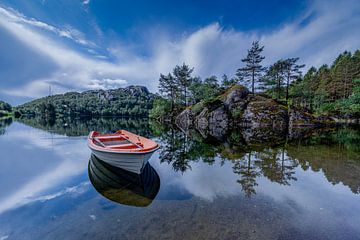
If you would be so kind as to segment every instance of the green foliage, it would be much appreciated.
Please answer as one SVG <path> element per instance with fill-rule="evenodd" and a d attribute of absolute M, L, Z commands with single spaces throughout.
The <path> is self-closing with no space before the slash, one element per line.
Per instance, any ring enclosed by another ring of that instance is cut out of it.
<path fill-rule="evenodd" d="M 352 93 L 347 99 L 343 99 L 336 102 L 336 104 L 337 110 L 346 115 L 352 115 L 358 117 L 360 117 L 360 79 L 356 79 L 353 81 L 354 85 Z"/>
<path fill-rule="evenodd" d="M 173 69 L 173 73 L 175 80 L 175 81 L 178 86 L 180 90 L 181 96 L 180 100 L 181 98 L 183 101 L 183 103 L 186 107 L 188 104 L 188 99 L 189 95 L 188 90 L 192 83 L 193 79 L 193 77 L 191 75 L 194 69 L 189 67 L 189 66 L 184 63 L 180 66 L 178 65 Z"/>
<path fill-rule="evenodd" d="M 239 79 L 240 81 L 246 85 L 251 86 L 252 92 L 254 95 L 255 89 L 255 82 L 260 82 L 261 76 L 265 69 L 261 64 L 261 62 L 266 58 L 260 54 L 263 52 L 264 46 L 259 46 L 259 41 L 256 41 L 252 43 L 252 47 L 249 49 L 246 57 L 241 60 L 245 63 L 245 66 L 237 70 L 236 75 Z"/>
<path fill-rule="evenodd" d="M 301 73 L 300 69 L 306 65 L 298 65 L 297 62 L 300 58 L 289 58 L 284 60 L 279 60 L 269 67 L 265 75 L 262 79 L 263 87 L 268 90 L 269 94 L 279 100 L 284 94 L 287 101 L 289 97 L 289 89 L 290 83 L 297 79 L 299 79 L 302 73 Z"/>
<path fill-rule="evenodd" d="M 12 106 L 8 103 L 0 100 L 0 110 L 7 112 L 12 112 Z"/>
<path fill-rule="evenodd" d="M 192 96 L 191 101 L 192 103 L 196 103 L 202 101 L 207 102 L 212 100 L 218 95 L 221 93 L 222 89 L 221 89 L 217 79 L 215 76 L 210 76 L 212 77 L 207 78 L 203 81 L 201 81 L 200 77 L 195 79 L 190 87 L 190 91 Z"/>
<path fill-rule="evenodd" d="M 187 106 L 189 103 L 193 105 L 201 102 L 206 103 L 212 102 L 217 99 L 218 95 L 224 90 L 224 86 L 232 85 L 236 81 L 233 79 L 229 80 L 227 76 L 223 77 L 223 86 L 220 85 L 216 76 L 209 77 L 203 80 L 199 77 L 192 77 L 193 68 L 190 68 L 188 65 L 184 64 L 180 66 L 175 66 L 173 72 L 166 75 L 160 74 L 159 83 L 159 92 L 162 97 L 154 101 L 153 108 L 150 114 L 150 118 L 162 119 L 174 117 L 178 112 L 180 110 Z M 203 105 L 198 105 L 195 108 L 199 107 Z"/>
<path fill-rule="evenodd" d="M 146 137 L 151 137 L 152 135 L 149 127 L 149 123 L 148 118 L 143 118 L 107 117 L 99 117 L 77 118 L 58 118 L 54 119 L 50 118 L 34 117 L 24 117 L 24 116 L 16 120 L 18 121 L 36 128 L 52 132 L 58 134 L 69 136 L 87 136 L 89 132 L 95 129 L 100 132 L 105 133 L 111 133 L 119 130 L 120 129 L 127 129 L 127 130 Z M 1 127 L 1 121 L 0 124 Z"/>
<path fill-rule="evenodd" d="M 237 83 L 239 81 L 235 78 L 229 78 L 225 73 L 222 77 L 222 81 L 221 86 L 223 89 L 227 89 L 231 87 Z"/>
<path fill-rule="evenodd" d="M 160 97 L 155 99 L 154 98 L 152 109 L 150 110 L 149 117 L 153 119 L 159 119 L 164 117 L 165 116 L 169 115 L 169 112 L 171 115 L 172 107 L 172 103 L 168 100 Z"/>
<path fill-rule="evenodd" d="M 313 67 L 308 70 L 304 77 L 292 83 L 289 90 L 290 97 L 293 104 L 299 107 L 305 107 L 317 113 L 328 114 L 341 115 L 341 117 L 360 117 L 359 96 L 360 88 L 359 80 L 355 80 L 360 78 L 360 51 L 358 50 L 353 54 L 346 51 L 338 56 L 331 66 L 325 65 L 321 66 L 318 70 Z"/>
<path fill-rule="evenodd" d="M 240 118 L 243 112 L 243 109 L 238 106 L 234 108 L 231 110 L 231 115 L 233 119 L 237 119 Z"/>
<path fill-rule="evenodd" d="M 204 103 L 202 102 L 200 102 L 192 106 L 192 108 L 191 108 L 194 114 L 196 115 L 200 113 L 203 109 L 204 107 Z"/>
<path fill-rule="evenodd" d="M 92 116 L 132 116 L 147 117 L 149 112 L 152 107 L 152 103 L 154 96 L 145 87 L 137 86 L 130 86 L 130 87 L 111 90 L 97 90 L 87 91 L 82 93 L 72 92 L 45 97 L 26 103 L 15 108 L 16 111 L 22 115 L 26 115 L 52 117 L 69 117 Z"/>

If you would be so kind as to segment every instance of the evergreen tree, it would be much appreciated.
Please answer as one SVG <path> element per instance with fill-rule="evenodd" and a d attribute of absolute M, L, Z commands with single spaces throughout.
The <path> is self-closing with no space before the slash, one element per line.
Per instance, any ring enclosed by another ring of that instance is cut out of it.
<path fill-rule="evenodd" d="M 176 66 L 173 71 L 173 74 L 175 78 L 175 80 L 180 87 L 181 88 L 183 101 L 186 107 L 188 104 L 188 88 L 190 87 L 193 77 L 192 79 L 191 75 L 194 69 L 189 67 L 189 66 L 184 63 L 180 66 Z"/>
<path fill-rule="evenodd" d="M 297 62 L 300 59 L 298 58 L 289 58 L 283 61 L 284 72 L 284 74 L 286 81 L 286 100 L 288 100 L 289 94 L 289 86 L 292 81 L 297 79 L 300 78 L 302 73 L 300 69 L 306 66 L 304 65 L 298 65 Z"/>
<path fill-rule="evenodd" d="M 252 47 L 248 50 L 247 55 L 243 60 L 241 61 L 245 63 L 245 67 L 237 69 L 236 76 L 247 85 L 251 85 L 252 92 L 254 95 L 255 89 L 255 81 L 258 81 L 265 70 L 267 68 L 264 68 L 261 64 L 261 62 L 266 58 L 260 54 L 263 52 L 264 46 L 259 46 L 259 41 L 256 41 L 252 43 Z"/>
<path fill-rule="evenodd" d="M 356 55 L 352 56 L 350 52 L 345 51 L 344 53 L 340 54 L 333 64 L 332 69 L 332 76 L 331 83 L 328 90 L 332 93 L 332 99 L 334 100 L 342 98 L 347 98 L 351 94 L 353 86 L 353 80 L 360 74 L 359 65 L 360 62 Z"/>
<path fill-rule="evenodd" d="M 262 84 L 265 89 L 270 89 L 270 91 L 276 92 L 276 99 L 280 99 L 281 97 L 281 93 L 282 87 L 284 83 L 285 60 L 279 60 L 276 62 L 268 68 L 265 75 L 262 79 Z"/>
<path fill-rule="evenodd" d="M 229 78 L 225 73 L 222 77 L 222 82 L 221 84 L 222 88 L 226 89 L 232 86 L 237 83 L 237 80 L 234 78 Z"/>
<path fill-rule="evenodd" d="M 313 105 L 314 104 L 312 104 L 316 88 L 314 88 L 315 77 L 317 72 L 317 70 L 315 67 L 311 67 L 308 71 L 304 76 L 303 78 L 298 79 L 292 83 L 290 89 L 289 88 L 290 94 L 290 99 L 291 97 L 295 106 L 308 108 L 311 110 Z"/>
<path fill-rule="evenodd" d="M 191 104 L 194 104 L 200 102 L 204 97 L 203 83 L 200 77 L 194 77 L 192 80 L 192 82 L 189 88 L 190 96 L 191 94 L 190 100 Z"/>
<path fill-rule="evenodd" d="M 167 75 L 160 74 L 159 83 L 159 90 L 160 94 L 170 101 L 171 105 L 171 111 L 173 111 L 176 103 L 176 101 L 179 95 L 179 87 L 175 80 L 174 76 L 170 73 Z"/>

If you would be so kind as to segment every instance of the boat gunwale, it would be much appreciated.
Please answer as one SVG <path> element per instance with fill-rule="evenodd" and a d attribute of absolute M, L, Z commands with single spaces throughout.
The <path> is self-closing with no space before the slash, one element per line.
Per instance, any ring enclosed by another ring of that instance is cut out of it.
<path fill-rule="evenodd" d="M 133 150 L 135 149 L 114 149 L 98 146 L 93 142 L 93 135 L 95 132 L 96 131 L 91 131 L 89 135 L 88 134 L 87 144 L 90 149 L 93 150 L 101 152 L 103 152 L 115 154 L 136 154 L 143 155 L 154 152 L 160 148 L 160 145 L 153 140 L 149 139 L 148 140 L 152 141 L 155 143 L 156 143 L 156 147 L 146 150 L 145 148 L 141 149 Z"/>

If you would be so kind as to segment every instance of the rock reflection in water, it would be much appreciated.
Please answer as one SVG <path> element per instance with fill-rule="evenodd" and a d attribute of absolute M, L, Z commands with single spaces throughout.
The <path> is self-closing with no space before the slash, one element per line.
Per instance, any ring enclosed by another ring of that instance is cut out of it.
<path fill-rule="evenodd" d="M 151 203 L 158 193 L 160 186 L 160 179 L 154 168 L 148 163 L 145 166 L 141 174 L 136 174 L 110 165 L 100 160 L 93 155 L 92 154 L 89 163 L 88 172 L 90 180 L 95 189 L 102 195 L 108 199 L 115 202 L 126 205 L 140 207 L 145 207 L 151 204 Z"/>
<path fill-rule="evenodd" d="M 170 129 L 162 133 L 160 137 L 163 146 L 159 154 L 161 162 L 171 164 L 175 172 L 179 171 L 183 173 L 192 170 L 191 166 L 195 163 L 200 161 L 211 165 L 215 163 L 218 158 L 223 164 L 229 160 L 232 164 L 233 173 L 239 176 L 237 181 L 244 195 L 249 197 L 256 194 L 256 189 L 260 178 L 264 177 L 272 182 L 282 185 L 290 186 L 293 183 L 298 180 L 296 168 L 300 167 L 306 171 L 323 171 L 328 181 L 334 184 L 342 183 L 350 188 L 353 193 L 360 193 L 360 177 L 358 174 L 360 170 L 360 160 L 358 143 L 360 139 L 359 133 L 356 129 L 346 128 L 343 129 L 335 129 L 318 132 L 319 131 L 304 131 L 307 133 L 301 138 L 297 137 L 290 140 L 286 136 L 268 144 L 265 143 L 261 145 L 248 143 L 248 145 L 242 141 L 235 141 L 234 134 L 229 137 L 227 141 L 221 142 L 210 139 L 204 139 L 193 131 L 186 132 Z"/>

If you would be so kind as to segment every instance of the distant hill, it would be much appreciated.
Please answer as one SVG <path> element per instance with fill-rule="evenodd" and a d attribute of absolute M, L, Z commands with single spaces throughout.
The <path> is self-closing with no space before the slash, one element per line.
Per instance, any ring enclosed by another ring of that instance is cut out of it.
<path fill-rule="evenodd" d="M 152 102 L 155 95 L 149 92 L 147 88 L 142 86 L 129 86 L 129 87 L 110 90 L 91 90 L 80 93 L 76 92 L 70 92 L 63 94 L 59 94 L 40 98 L 18 106 L 14 108 L 15 115 L 27 115 L 53 117 L 70 117 L 93 116 L 136 116 L 147 117 L 150 109 L 152 108 Z"/>

